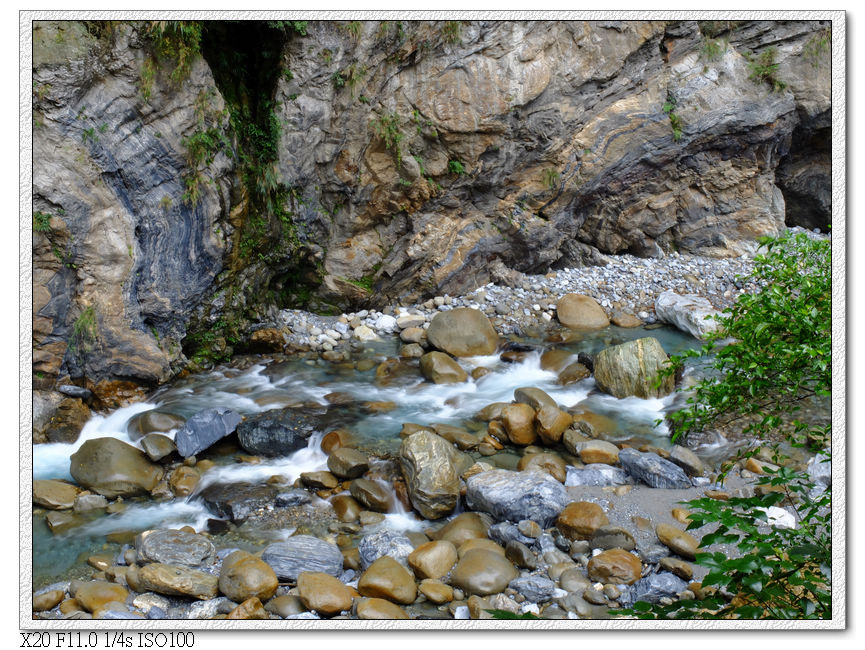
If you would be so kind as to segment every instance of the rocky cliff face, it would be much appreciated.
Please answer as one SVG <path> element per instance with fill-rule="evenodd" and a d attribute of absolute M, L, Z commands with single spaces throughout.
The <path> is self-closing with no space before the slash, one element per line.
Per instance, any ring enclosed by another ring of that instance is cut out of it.
<path fill-rule="evenodd" d="M 185 59 L 158 53 L 144 24 L 38 23 L 34 30 L 34 374 L 37 387 L 48 388 L 67 377 L 96 391 L 98 399 L 167 380 L 193 356 L 199 363 L 232 352 L 250 319 L 263 318 L 273 309 L 302 304 L 321 309 L 463 292 L 488 281 L 506 279 L 509 269 L 525 272 L 588 264 L 620 251 L 655 257 L 675 249 L 710 255 L 736 255 L 754 250 L 756 237 L 777 233 L 786 221 L 820 227 L 830 222 L 828 23 L 570 22 L 450 22 L 410 23 L 213 24 L 205 28 L 199 55 Z"/>

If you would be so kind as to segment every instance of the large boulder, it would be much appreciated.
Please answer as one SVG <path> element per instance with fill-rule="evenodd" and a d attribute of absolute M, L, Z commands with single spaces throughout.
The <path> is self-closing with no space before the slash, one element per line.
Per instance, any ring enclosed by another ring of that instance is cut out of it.
<path fill-rule="evenodd" d="M 185 458 L 195 455 L 205 450 L 218 441 L 234 432 L 242 418 L 239 414 L 225 407 L 205 409 L 190 417 L 175 435 L 175 442 L 179 454 Z"/>
<path fill-rule="evenodd" d="M 412 505 L 421 515 L 428 519 L 437 519 L 452 512 L 456 506 L 459 498 L 459 477 L 456 470 L 453 446 L 441 437 L 429 431 L 420 431 L 403 440 L 399 451 L 400 462 Z"/>
<path fill-rule="evenodd" d="M 152 562 L 193 567 L 199 567 L 211 564 L 216 558 L 215 546 L 205 536 L 181 530 L 167 529 L 144 531 L 136 537 L 135 543 L 139 565 Z"/>
<path fill-rule="evenodd" d="M 278 579 L 273 569 L 260 558 L 246 551 L 240 550 L 233 552 L 224 559 L 219 576 L 218 583 L 219 591 L 236 602 L 241 602 L 251 597 L 257 597 L 264 602 L 274 595 L 278 586 Z"/>
<path fill-rule="evenodd" d="M 75 499 L 81 491 L 78 487 L 66 482 L 52 479 L 33 480 L 33 503 L 39 506 L 50 509 L 55 510 L 71 509 L 75 503 Z"/>
<path fill-rule="evenodd" d="M 646 399 L 662 397 L 672 392 L 674 388 L 674 377 L 665 376 L 659 387 L 655 387 L 659 372 L 667 366 L 667 356 L 657 338 L 646 337 L 604 349 L 596 355 L 594 362 L 594 375 L 597 385 L 601 390 L 618 398 L 635 396 Z"/>
<path fill-rule="evenodd" d="M 261 559 L 270 566 L 281 580 L 296 581 L 302 572 L 320 572 L 335 576 L 341 575 L 343 565 L 343 556 L 338 547 L 334 545 L 309 535 L 296 535 L 283 542 L 278 542 L 270 545 L 264 549 Z"/>
<path fill-rule="evenodd" d="M 559 322 L 570 329 L 586 330 L 601 329 L 609 326 L 610 321 L 602 307 L 591 297 L 574 293 L 565 295 L 558 301 L 556 309 Z"/>
<path fill-rule="evenodd" d="M 655 312 L 658 319 L 662 322 L 670 324 L 698 339 L 706 339 L 708 335 L 717 331 L 721 325 L 713 318 L 720 314 L 707 299 L 696 295 L 681 295 L 671 291 L 662 292 L 657 298 L 655 305 Z"/>
<path fill-rule="evenodd" d="M 451 579 L 452 585 L 461 589 L 468 594 L 487 595 L 498 593 L 504 590 L 519 574 L 515 567 L 502 554 L 486 549 L 475 549 L 465 553 L 452 572 Z"/>
<path fill-rule="evenodd" d="M 246 418 L 237 428 L 238 439 L 241 446 L 249 453 L 270 456 L 288 455 L 307 446 L 310 436 L 323 428 L 323 419 L 326 413 L 325 409 L 298 409 L 287 408 L 283 409 L 271 410 Z"/>
<path fill-rule="evenodd" d="M 140 439 L 150 433 L 156 432 L 160 432 L 164 433 L 182 427 L 186 420 L 181 416 L 171 413 L 155 409 L 136 414 L 127 422 L 127 433 L 133 441 Z"/>
<path fill-rule="evenodd" d="M 461 357 L 492 354 L 496 350 L 498 343 L 498 336 L 488 318 L 478 310 L 467 308 L 459 308 L 438 313 L 432 320 L 427 331 L 428 342 L 437 349 L 457 357 Z"/>
<path fill-rule="evenodd" d="M 243 522 L 256 511 L 273 504 L 279 491 L 275 485 L 243 483 L 228 484 L 222 483 L 213 484 L 202 489 L 198 496 L 202 499 L 206 507 L 217 516 L 227 518 L 237 523 Z"/>
<path fill-rule="evenodd" d="M 505 470 L 491 470 L 468 478 L 466 498 L 469 508 L 491 514 L 499 521 L 505 520 L 515 522 L 525 519 L 532 519 L 545 528 L 551 525 L 560 513 L 571 500 L 562 484 L 547 473 L 534 471 L 516 472 Z"/>
<path fill-rule="evenodd" d="M 115 438 L 105 437 L 86 441 L 71 457 L 70 473 L 77 483 L 108 498 L 125 497 L 148 493 L 155 488 L 163 473 L 162 468 L 151 462 L 143 452 L 136 448 Z"/>

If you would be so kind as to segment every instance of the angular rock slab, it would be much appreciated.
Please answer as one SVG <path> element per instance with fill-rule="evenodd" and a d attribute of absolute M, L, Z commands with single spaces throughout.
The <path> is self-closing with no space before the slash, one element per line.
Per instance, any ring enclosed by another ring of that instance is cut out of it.
<path fill-rule="evenodd" d="M 461 357 L 492 354 L 496 350 L 498 343 L 498 335 L 487 317 L 478 310 L 467 308 L 458 308 L 448 311 L 440 312 L 434 316 L 427 331 L 428 340 L 432 346 L 453 356 Z"/>
<path fill-rule="evenodd" d="M 624 607 L 631 607 L 635 602 L 640 601 L 652 603 L 658 603 L 662 597 L 669 597 L 674 598 L 679 593 L 687 589 L 688 584 L 671 573 L 663 572 L 650 575 L 627 587 L 617 601 Z"/>
<path fill-rule="evenodd" d="M 324 427 L 323 420 L 326 414 L 325 409 L 286 409 L 271 410 L 249 417 L 237 427 L 238 440 L 241 446 L 249 453 L 270 456 L 286 455 L 306 447 L 310 436 Z"/>
<path fill-rule="evenodd" d="M 206 487 L 197 496 L 202 499 L 206 507 L 217 516 L 227 518 L 235 522 L 241 522 L 248 518 L 255 511 L 274 503 L 279 490 L 274 485 L 242 483 L 226 484 L 217 483 Z"/>
<path fill-rule="evenodd" d="M 657 338 L 646 337 L 604 349 L 594 358 L 594 377 L 599 389 L 618 398 L 633 396 L 645 399 L 664 397 L 674 390 L 674 378 L 667 375 L 657 389 L 655 385 L 659 372 L 667 366 L 668 360 L 667 356 Z"/>
<path fill-rule="evenodd" d="M 706 298 L 691 294 L 681 295 L 670 290 L 662 293 L 657 297 L 655 307 L 656 316 L 662 322 L 670 324 L 698 339 L 706 339 L 708 335 L 718 331 L 721 325 L 712 317 L 721 315 Z"/>
<path fill-rule="evenodd" d="M 563 485 L 548 474 L 534 471 L 516 472 L 505 470 L 492 470 L 475 475 L 468 479 L 466 497 L 469 508 L 491 514 L 499 521 L 506 520 L 516 522 L 525 519 L 532 519 L 545 528 L 551 525 L 570 500 Z"/>
<path fill-rule="evenodd" d="M 451 513 L 458 502 L 460 489 L 459 478 L 454 464 L 455 460 L 453 446 L 441 437 L 429 431 L 420 431 L 402 440 L 399 455 L 401 469 L 405 479 L 412 505 L 426 519 L 437 519 Z"/>
<path fill-rule="evenodd" d="M 630 448 L 619 451 L 619 461 L 623 468 L 634 478 L 652 487 L 669 489 L 688 488 L 692 486 L 691 480 L 680 467 L 652 452 L 643 452 Z"/>
<path fill-rule="evenodd" d="M 343 556 L 337 546 L 308 535 L 296 535 L 283 542 L 278 542 L 267 546 L 261 556 L 262 560 L 272 567 L 278 577 L 282 580 L 296 581 L 299 575 L 304 572 L 319 572 L 337 576 L 341 574 L 343 567 Z"/>
<path fill-rule="evenodd" d="M 404 566 L 408 566 L 407 558 L 414 550 L 414 546 L 406 535 L 396 531 L 384 529 L 365 536 L 358 545 L 358 551 L 362 568 L 365 570 L 381 557 L 388 556 L 396 560 Z"/>
<path fill-rule="evenodd" d="M 190 417 L 175 435 L 175 442 L 179 454 L 185 458 L 195 455 L 205 450 L 221 439 L 233 433 L 242 419 L 239 414 L 229 409 L 220 407 L 202 410 Z"/>

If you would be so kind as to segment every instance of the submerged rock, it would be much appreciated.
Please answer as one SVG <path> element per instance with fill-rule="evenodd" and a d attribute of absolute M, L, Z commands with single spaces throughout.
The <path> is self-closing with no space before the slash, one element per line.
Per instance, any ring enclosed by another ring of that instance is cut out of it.
<path fill-rule="evenodd" d="M 655 387 L 659 372 L 667 366 L 667 356 L 657 338 L 646 337 L 604 349 L 594 358 L 594 376 L 599 389 L 620 399 L 631 396 L 641 397 L 645 399 L 662 397 L 672 392 L 674 388 L 674 377 L 666 376 L 659 387 Z"/>
<path fill-rule="evenodd" d="M 179 454 L 185 458 L 195 455 L 205 450 L 218 441 L 234 432 L 242 419 L 239 414 L 226 408 L 209 408 L 198 412 L 188 419 L 183 426 L 175 435 L 175 442 Z"/>

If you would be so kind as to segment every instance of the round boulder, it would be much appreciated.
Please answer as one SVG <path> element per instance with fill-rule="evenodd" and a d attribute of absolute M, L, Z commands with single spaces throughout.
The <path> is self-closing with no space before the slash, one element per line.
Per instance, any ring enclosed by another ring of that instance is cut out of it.
<path fill-rule="evenodd" d="M 278 580 L 275 572 L 268 564 L 258 557 L 241 549 L 228 555 L 223 562 L 220 572 L 218 582 L 219 591 L 235 602 L 242 602 L 252 597 L 256 597 L 263 601 L 270 599 L 274 594 L 278 586 Z"/>
<path fill-rule="evenodd" d="M 448 355 L 441 352 L 434 351 L 424 354 L 420 359 L 420 370 L 425 379 L 437 384 L 450 383 L 458 383 L 466 381 L 467 377 L 467 373 Z"/>
<path fill-rule="evenodd" d="M 357 588 L 359 593 L 364 596 L 382 598 L 394 602 L 404 604 L 411 604 L 415 600 L 417 593 L 414 579 L 407 569 L 390 556 L 382 556 L 370 565 L 359 580 Z"/>
<path fill-rule="evenodd" d="M 147 493 L 155 488 L 163 473 L 160 467 L 152 463 L 142 451 L 115 438 L 107 437 L 88 440 L 71 456 L 70 473 L 77 483 L 108 498 L 132 496 Z"/>
<path fill-rule="evenodd" d="M 298 578 L 297 586 L 299 595 L 305 607 L 323 616 L 332 616 L 351 608 L 352 600 L 352 592 L 340 580 L 328 574 L 317 572 L 304 572 Z"/>
<path fill-rule="evenodd" d="M 589 580 L 596 582 L 619 584 L 632 584 L 641 578 L 641 561 L 631 553 L 622 549 L 611 549 L 594 556 L 589 562 L 587 567 Z"/>
<path fill-rule="evenodd" d="M 498 343 L 498 336 L 488 318 L 478 310 L 467 308 L 458 308 L 448 311 L 440 312 L 433 318 L 427 331 L 427 338 L 432 346 L 453 356 L 461 357 L 492 354 L 496 350 Z"/>
<path fill-rule="evenodd" d="M 482 596 L 498 593 L 504 590 L 512 580 L 520 575 L 515 567 L 502 554 L 487 549 L 479 548 L 467 552 L 460 560 L 452 573 L 451 584 L 461 589 L 468 594 L 474 594 Z"/>
<path fill-rule="evenodd" d="M 586 330 L 601 329 L 609 326 L 610 322 L 602 307 L 591 297 L 579 294 L 566 294 L 557 302 L 557 317 L 561 324 L 571 329 Z"/>
<path fill-rule="evenodd" d="M 565 537 L 572 540 L 584 540 L 591 539 L 597 529 L 602 526 L 607 525 L 609 521 L 601 506 L 595 503 L 583 501 L 569 503 L 559 515 L 556 525 Z"/>

